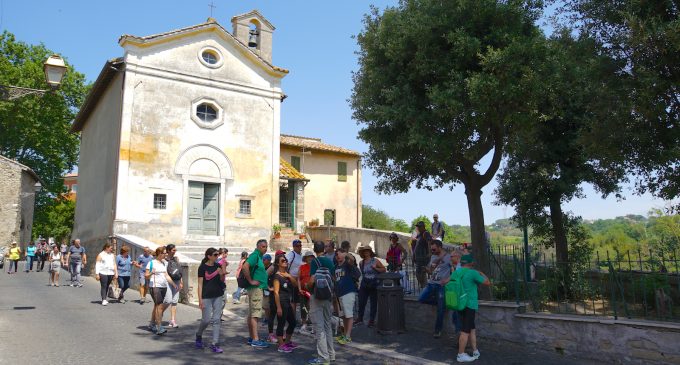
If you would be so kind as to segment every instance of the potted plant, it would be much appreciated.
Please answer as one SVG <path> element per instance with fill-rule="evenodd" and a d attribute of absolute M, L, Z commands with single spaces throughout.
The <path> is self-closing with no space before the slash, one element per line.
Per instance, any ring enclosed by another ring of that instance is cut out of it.
<path fill-rule="evenodd" d="M 313 219 L 312 219 L 309 224 L 310 227 L 318 227 L 319 225 L 319 219 L 317 218 Z"/>
<path fill-rule="evenodd" d="M 273 234 L 275 239 L 281 238 L 280 237 L 282 228 L 280 224 L 274 224 L 272 227 Z"/>

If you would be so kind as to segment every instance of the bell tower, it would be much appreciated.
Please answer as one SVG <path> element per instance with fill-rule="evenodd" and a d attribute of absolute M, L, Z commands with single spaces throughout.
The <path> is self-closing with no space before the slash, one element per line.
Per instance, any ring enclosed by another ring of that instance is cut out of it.
<path fill-rule="evenodd" d="M 250 12 L 232 17 L 233 35 L 241 42 L 247 46 L 265 60 L 271 64 L 272 62 L 272 37 L 275 27 L 265 18 L 260 14 L 258 10 L 252 10 Z"/>

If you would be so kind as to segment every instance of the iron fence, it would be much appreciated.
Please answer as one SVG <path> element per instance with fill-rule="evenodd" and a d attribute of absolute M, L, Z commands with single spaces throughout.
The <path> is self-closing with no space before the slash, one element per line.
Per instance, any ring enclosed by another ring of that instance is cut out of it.
<path fill-rule="evenodd" d="M 494 279 L 490 289 L 492 299 L 527 303 L 534 312 L 544 312 L 598 316 L 648 319 L 680 322 L 680 264 L 676 251 L 668 253 L 658 253 L 651 251 L 620 252 L 598 251 L 572 258 L 565 262 L 558 261 L 552 252 L 531 252 L 527 257 L 522 247 L 506 246 L 493 248 L 487 274 Z"/>

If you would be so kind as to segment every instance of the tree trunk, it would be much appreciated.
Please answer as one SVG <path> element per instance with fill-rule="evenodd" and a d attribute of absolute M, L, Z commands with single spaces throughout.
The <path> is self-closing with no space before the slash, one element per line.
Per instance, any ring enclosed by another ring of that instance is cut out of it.
<path fill-rule="evenodd" d="M 555 243 L 556 259 L 557 268 L 560 272 L 562 279 L 559 289 L 561 297 L 566 298 L 570 293 L 570 280 L 568 246 L 566 231 L 564 225 L 564 215 L 561 206 L 561 200 L 559 195 L 552 195 L 550 201 L 550 215 Z"/>
<path fill-rule="evenodd" d="M 483 209 L 481 201 L 482 192 L 480 187 L 466 187 L 466 192 L 470 222 L 470 230 L 474 256 L 476 263 L 476 268 L 481 271 L 490 276 L 494 270 L 491 270 L 487 244 L 486 239 Z M 486 290 L 480 290 L 480 299 L 490 299 L 490 291 Z"/>

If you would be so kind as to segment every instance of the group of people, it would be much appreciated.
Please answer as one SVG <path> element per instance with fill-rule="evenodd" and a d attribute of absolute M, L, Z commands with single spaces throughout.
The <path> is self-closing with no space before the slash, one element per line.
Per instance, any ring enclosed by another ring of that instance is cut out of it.
<path fill-rule="evenodd" d="M 82 267 L 86 264 L 87 260 L 85 248 L 80 245 L 80 240 L 75 239 L 70 247 L 64 243 L 59 246 L 55 244 L 48 244 L 46 240 L 42 239 L 37 243 L 31 241 L 26 247 L 25 252 L 22 252 L 16 241 L 12 242 L 9 249 L 6 252 L 6 257 L 9 262 L 7 274 L 16 274 L 18 271 L 18 263 L 23 257 L 25 260 L 25 273 L 33 272 L 34 263 L 37 272 L 44 271 L 46 262 L 48 266 L 47 270 L 49 274 L 49 286 L 60 287 L 60 274 L 62 267 L 68 267 L 71 277 L 70 282 L 70 286 L 82 287 L 81 277 L 80 275 Z"/>

